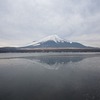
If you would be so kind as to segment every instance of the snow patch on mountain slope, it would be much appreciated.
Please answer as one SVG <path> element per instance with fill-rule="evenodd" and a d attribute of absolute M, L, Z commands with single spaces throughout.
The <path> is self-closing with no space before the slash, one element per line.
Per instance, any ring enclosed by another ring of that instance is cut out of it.
<path fill-rule="evenodd" d="M 52 35 L 50 36 L 49 36 L 45 38 L 44 38 L 38 42 L 44 42 L 49 41 L 53 41 L 57 43 L 58 42 L 63 42 L 65 41 L 56 35 Z"/>
<path fill-rule="evenodd" d="M 49 41 L 53 41 L 57 43 L 58 42 L 63 42 L 61 43 L 66 42 L 68 42 L 62 39 L 56 35 L 51 35 L 49 36 L 44 38 L 36 42 L 31 43 L 30 45 L 36 46 L 41 45 L 39 44 L 45 42 Z"/>

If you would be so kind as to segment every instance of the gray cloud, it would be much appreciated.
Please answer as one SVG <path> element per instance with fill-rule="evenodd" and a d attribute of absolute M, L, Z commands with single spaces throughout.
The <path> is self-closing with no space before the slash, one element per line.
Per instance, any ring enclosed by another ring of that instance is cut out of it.
<path fill-rule="evenodd" d="M 11 0 L 0 0 L 0 46 L 12 46 L 14 45 L 18 46 L 26 44 L 32 41 L 37 40 L 43 37 L 54 34 L 58 34 L 61 37 L 71 41 L 75 41 L 80 42 L 87 45 L 96 46 L 100 46 L 99 41 L 100 43 L 100 34 L 99 36 L 100 30 L 100 5 L 100 0 L 15 0 L 17 1 Z"/>

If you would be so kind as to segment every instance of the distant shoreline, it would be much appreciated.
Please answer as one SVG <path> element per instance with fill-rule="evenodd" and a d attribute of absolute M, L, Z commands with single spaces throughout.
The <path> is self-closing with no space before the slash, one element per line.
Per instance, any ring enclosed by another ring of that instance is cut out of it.
<path fill-rule="evenodd" d="M 13 53 L 29 53 L 34 52 L 32 53 L 37 52 L 100 52 L 100 48 L 16 48 L 10 47 L 6 47 L 4 48 L 0 48 L 0 53 L 10 53 L 8 52 Z"/>

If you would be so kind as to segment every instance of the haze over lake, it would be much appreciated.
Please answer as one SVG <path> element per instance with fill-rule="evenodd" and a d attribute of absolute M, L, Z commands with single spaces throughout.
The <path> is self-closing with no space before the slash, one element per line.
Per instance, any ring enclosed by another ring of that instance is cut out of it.
<path fill-rule="evenodd" d="M 100 100 L 100 53 L 94 53 L 96 52 L 92 53 L 5 53 L 7 54 L 1 53 L 0 56 L 0 100 Z"/>

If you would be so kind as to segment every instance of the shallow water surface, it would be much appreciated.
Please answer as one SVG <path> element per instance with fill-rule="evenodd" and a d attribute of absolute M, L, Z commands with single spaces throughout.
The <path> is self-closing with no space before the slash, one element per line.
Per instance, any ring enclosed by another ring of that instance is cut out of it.
<path fill-rule="evenodd" d="M 100 100 L 100 53 L 8 53 L 6 54 L 0 54 L 0 100 Z"/>

